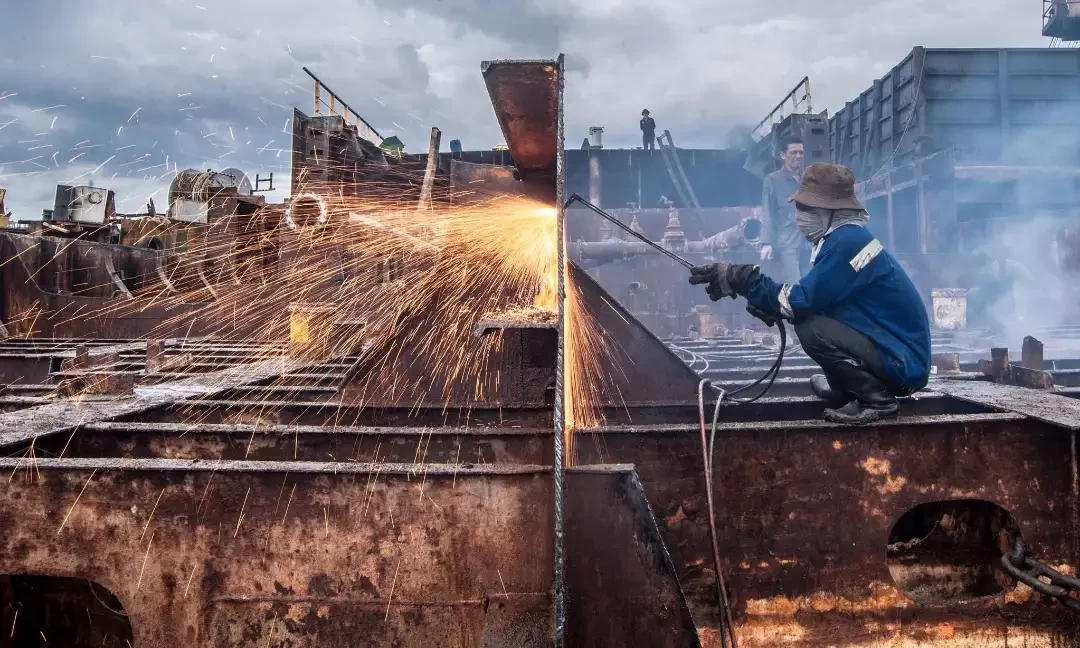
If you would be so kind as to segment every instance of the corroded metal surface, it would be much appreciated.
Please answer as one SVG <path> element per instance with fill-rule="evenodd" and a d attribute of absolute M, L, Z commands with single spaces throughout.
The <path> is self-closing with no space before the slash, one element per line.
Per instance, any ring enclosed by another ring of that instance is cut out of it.
<path fill-rule="evenodd" d="M 675 565 L 667 550 L 639 479 L 631 466 L 599 466 L 571 469 L 567 472 L 567 555 L 568 645 L 593 648 L 636 646 L 687 648 L 699 645 L 697 633 L 675 571 Z"/>
<path fill-rule="evenodd" d="M 497 119 L 515 163 L 523 178 L 535 176 L 547 177 L 545 184 L 554 184 L 559 142 L 558 134 L 559 110 L 558 63 L 554 60 L 516 61 L 483 61 L 481 68 Z"/>
<path fill-rule="evenodd" d="M 305 364 L 236 342 L 160 343 L 147 352 L 120 346 L 81 353 L 74 345 L 47 348 L 0 345 L 0 378 L 13 385 L 0 399 L 0 467 L 11 477 L 0 484 L 0 573 L 85 578 L 114 593 L 128 616 L 136 646 L 237 645 L 550 646 L 556 617 L 557 485 L 553 478 L 554 379 L 559 340 L 553 328 L 489 321 L 474 331 L 483 339 L 498 339 L 487 359 L 491 381 L 480 385 L 441 384 L 422 349 L 403 349 L 394 365 L 374 356 L 319 358 Z M 1006 531 L 1018 530 L 1042 561 L 1073 574 L 1080 559 L 1080 491 L 1072 400 L 972 383 L 950 383 L 902 401 L 900 418 L 862 429 L 820 423 L 821 400 L 780 397 L 722 410 L 716 438 L 714 479 L 720 546 L 741 646 L 1077 646 L 1078 627 L 1050 602 L 1001 578 L 990 566 Z M 608 425 L 579 433 L 575 470 L 566 475 L 566 643 L 573 646 L 718 646 L 717 619 L 695 391 L 699 377 L 579 268 L 570 265 L 572 284 L 607 342 L 601 364 L 607 389 L 599 403 Z M 201 263 L 183 265 L 154 254 L 2 234 L 3 320 L 20 334 L 130 338 L 150 331 L 168 317 L 184 327 L 183 313 L 123 309 L 142 287 L 124 279 L 157 276 L 168 291 L 189 291 L 193 302 L 217 297 Z M 518 171 L 453 165 L 454 190 L 526 195 L 557 205 L 561 184 L 560 80 L 556 61 L 496 61 L 483 64 L 484 78 Z M 677 350 L 707 377 L 730 386 L 759 377 L 776 355 L 776 338 L 751 332 L 708 345 L 684 344 Z M 74 378 L 131 381 L 130 397 L 63 400 L 53 393 L 58 382 Z M 321 171 L 356 176 L 361 157 L 372 160 L 369 179 L 399 177 L 408 169 L 384 169 L 382 153 L 354 141 L 343 169 Z M 323 118 L 317 134 L 299 117 L 293 136 L 316 154 L 335 140 L 354 138 Z M 771 396 L 804 394 L 813 363 L 793 355 Z M 37 314 L 104 308 L 103 314 L 75 324 Z M 958 369 L 971 349 L 939 336 L 934 351 L 956 353 Z M 82 267 L 105 268 L 92 283 L 79 274 Z M 1079 367 L 1049 362 L 1056 378 Z M 427 325 L 422 312 L 401 329 Z M 394 387 L 422 383 L 427 395 Z M 294 184 L 320 179 L 294 172 Z"/>
<path fill-rule="evenodd" d="M 519 641 L 524 636 L 543 637 L 549 625 L 547 592 L 550 584 L 548 479 L 536 470 L 522 469 L 515 473 L 462 469 L 456 477 L 446 470 L 433 470 L 425 477 L 421 466 L 364 466 L 355 470 L 304 472 L 285 466 L 253 466 L 243 472 L 192 466 L 178 470 L 100 468 L 96 471 L 47 463 L 25 477 L 21 474 L 0 486 L 0 517 L 3 527 L 3 571 L 90 578 L 117 595 L 130 618 L 137 647 L 249 645 L 352 645 L 358 636 L 372 645 L 435 646 L 494 646 L 543 645 Z M 490 602 L 500 599 L 494 624 L 489 620 Z"/>
<path fill-rule="evenodd" d="M 490 406 L 516 408 L 550 405 L 553 400 L 557 331 L 549 327 L 538 328 L 527 325 L 504 324 L 499 332 L 492 335 L 476 363 L 487 370 L 475 376 L 463 371 L 464 377 L 451 381 L 446 367 L 438 365 L 438 359 L 424 349 L 418 349 L 413 341 L 428 312 L 411 317 L 398 328 L 402 331 L 393 341 L 393 348 L 398 349 L 391 358 L 374 354 L 359 358 L 349 370 L 342 384 L 340 402 L 378 407 L 447 406 L 453 407 Z M 436 309 L 435 299 L 430 309 Z"/>
<path fill-rule="evenodd" d="M 1057 426 L 1066 430 L 1080 430 L 1080 404 L 1076 400 L 1039 390 L 981 381 L 937 380 L 932 383 L 929 388 L 952 397 L 973 402 L 988 407 L 1017 412 Z"/>
<path fill-rule="evenodd" d="M 603 348 L 599 350 L 607 375 L 595 377 L 603 383 L 605 404 L 642 404 L 654 401 L 688 400 L 693 397 L 699 380 L 698 376 L 654 335 L 603 290 L 588 274 L 573 263 L 568 263 L 572 285 L 581 297 L 580 302 L 595 321 L 604 338 Z"/>
<path fill-rule="evenodd" d="M 364 461 L 448 463 L 467 462 L 478 464 L 532 464 L 549 465 L 551 461 L 550 428 L 469 427 L 417 427 L 207 424 L 108 422 L 80 426 L 74 434 L 35 440 L 35 448 L 40 456 L 63 456 L 73 458 L 98 457 L 197 459 L 235 461 Z M 9 453 L 13 455 L 25 446 L 10 447 Z"/>
<path fill-rule="evenodd" d="M 242 384 L 273 378 L 303 365 L 294 360 L 283 358 L 264 361 L 247 366 L 225 369 L 203 376 L 194 376 L 163 385 L 138 388 L 133 395 L 123 398 L 99 400 L 58 401 L 15 413 L 0 413 L 0 447 L 18 443 L 71 430 L 86 423 L 109 420 L 196 397 L 206 397 Z"/>
<path fill-rule="evenodd" d="M 8 531 L 0 542 L 0 571 L 88 579 L 117 599 L 131 625 L 134 646 L 292 645 L 297 646 L 354 645 L 358 636 L 368 645 L 512 648 L 549 646 L 551 621 L 550 580 L 551 546 L 550 472 L 544 467 L 513 463 L 395 463 L 345 462 L 83 458 L 38 460 L 0 459 L 0 468 L 14 475 L 0 487 L 0 522 Z M 579 604 L 568 644 L 576 646 L 628 645 L 695 646 L 695 632 L 670 560 L 636 478 L 628 467 L 599 467 L 568 474 L 567 515 L 580 534 L 567 548 L 569 561 L 581 567 L 570 580 Z M 636 588 L 634 595 L 610 598 L 611 585 Z M 597 514 L 611 523 L 595 527 Z"/>
<path fill-rule="evenodd" d="M 551 198 L 549 190 L 535 183 L 523 182 L 516 177 L 514 169 L 510 167 L 476 164 L 452 159 L 450 178 L 454 203 L 466 204 L 475 201 L 489 201 L 493 195 L 527 197 L 542 201 Z"/>
<path fill-rule="evenodd" d="M 189 314 L 197 310 L 198 304 L 186 304 L 170 307 L 135 303 L 131 295 L 151 288 L 166 259 L 160 252 L 146 248 L 131 247 L 0 232 L 0 288 L 2 318 L 11 335 L 30 337 L 57 337 L 102 339 L 133 338 L 153 333 L 161 336 L 200 335 L 204 330 L 192 322 Z"/>
<path fill-rule="evenodd" d="M 884 557 L 896 520 L 918 503 L 972 498 L 997 504 L 1015 517 L 1025 538 L 1053 564 L 1073 569 L 1077 563 L 1075 469 L 1071 460 L 1073 437 L 1057 428 L 1013 416 L 980 419 L 962 416 L 864 428 L 836 427 L 805 422 L 798 425 L 744 423 L 725 425 L 716 436 L 714 480 L 721 551 L 736 612 L 741 646 L 817 645 L 872 646 L 895 641 L 939 645 L 1009 645 L 1022 640 L 1028 645 L 1073 645 L 1076 628 L 1062 610 L 1042 604 L 1022 588 L 1000 595 L 940 606 L 916 605 L 893 580 Z M 713 572 L 711 568 L 699 433 L 695 425 L 659 430 L 607 431 L 577 442 L 579 465 L 599 461 L 635 464 L 677 567 L 705 645 L 717 645 Z"/>

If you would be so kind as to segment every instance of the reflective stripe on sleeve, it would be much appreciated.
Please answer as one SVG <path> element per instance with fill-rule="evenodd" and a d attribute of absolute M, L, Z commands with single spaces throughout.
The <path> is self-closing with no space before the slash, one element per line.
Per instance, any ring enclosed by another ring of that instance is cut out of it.
<path fill-rule="evenodd" d="M 790 302 L 790 296 L 793 286 L 790 284 L 783 284 L 778 295 L 778 301 L 780 306 L 781 314 L 785 319 L 792 320 L 794 315 Z"/>
<path fill-rule="evenodd" d="M 851 259 L 850 264 L 855 272 L 859 272 L 875 258 L 879 255 L 883 248 L 880 242 L 876 238 L 871 241 L 858 253 Z"/>

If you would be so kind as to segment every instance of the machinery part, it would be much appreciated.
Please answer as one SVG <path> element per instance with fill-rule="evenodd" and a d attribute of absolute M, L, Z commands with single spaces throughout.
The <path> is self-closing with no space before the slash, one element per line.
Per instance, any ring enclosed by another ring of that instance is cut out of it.
<path fill-rule="evenodd" d="M 253 194 L 251 184 L 246 175 L 240 169 L 229 168 L 219 172 L 210 170 L 200 171 L 193 169 L 188 169 L 179 173 L 170 185 L 169 196 L 170 205 L 178 200 L 189 200 L 202 203 L 206 202 L 224 190 L 235 189 L 238 195 L 249 196 Z"/>
<path fill-rule="evenodd" d="M 694 264 L 674 253 L 664 248 L 605 212 L 598 207 L 587 201 L 575 192 L 564 204 L 564 209 L 567 208 L 575 202 L 579 202 L 602 217 L 608 220 L 624 231 L 638 239 L 647 245 L 689 269 L 693 268 Z"/>
<path fill-rule="evenodd" d="M 655 245 L 649 245 L 639 242 L 610 239 L 605 241 L 579 241 L 572 244 L 576 257 L 583 260 L 597 261 L 596 265 L 615 259 L 655 253 Z M 690 254 L 708 255 L 723 251 L 741 242 L 752 243 L 760 237 L 761 221 L 755 218 L 750 218 L 702 241 L 690 241 L 685 244 L 685 251 Z"/>
<path fill-rule="evenodd" d="M 105 224 L 111 214 L 112 192 L 105 188 L 86 186 L 57 185 L 52 216 L 53 221 L 67 221 L 76 223 Z"/>

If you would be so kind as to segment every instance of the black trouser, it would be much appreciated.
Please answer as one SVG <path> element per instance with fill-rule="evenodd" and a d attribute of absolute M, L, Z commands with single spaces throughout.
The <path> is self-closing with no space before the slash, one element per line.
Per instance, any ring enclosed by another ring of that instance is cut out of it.
<path fill-rule="evenodd" d="M 646 150 L 654 150 L 655 146 L 655 132 L 643 132 L 643 148 Z"/>
<path fill-rule="evenodd" d="M 881 380 L 892 395 L 897 396 L 907 395 L 911 391 L 898 387 L 884 372 L 878 348 L 868 337 L 837 320 L 820 315 L 807 318 L 795 325 L 795 331 L 805 353 L 822 367 L 824 373 L 834 391 L 842 391 L 841 381 L 837 380 L 835 367 L 839 363 L 847 363 L 862 367 Z"/>

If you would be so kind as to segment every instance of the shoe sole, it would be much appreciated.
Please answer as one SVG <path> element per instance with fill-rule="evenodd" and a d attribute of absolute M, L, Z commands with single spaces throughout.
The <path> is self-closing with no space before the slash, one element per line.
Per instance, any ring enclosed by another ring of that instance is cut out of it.
<path fill-rule="evenodd" d="M 825 420 L 830 422 L 847 425 L 856 426 L 866 425 L 897 416 L 899 411 L 885 413 L 873 412 L 864 417 L 853 418 L 842 415 L 831 409 L 826 409 L 824 413 Z"/>

